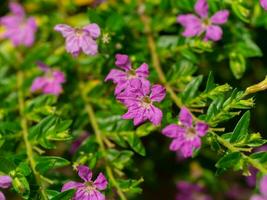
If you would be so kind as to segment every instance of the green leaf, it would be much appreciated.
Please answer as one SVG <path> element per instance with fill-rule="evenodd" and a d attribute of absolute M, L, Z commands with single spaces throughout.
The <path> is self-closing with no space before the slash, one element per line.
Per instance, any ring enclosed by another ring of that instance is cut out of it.
<path fill-rule="evenodd" d="M 108 149 L 107 152 L 107 157 L 108 159 L 117 169 L 122 170 L 125 166 L 130 164 L 131 158 L 133 156 L 133 152 L 131 151 L 123 150 L 125 151 L 119 151 L 115 149 Z"/>
<path fill-rule="evenodd" d="M 68 200 L 72 199 L 73 196 L 75 192 L 75 190 L 68 190 L 63 192 L 62 192 L 51 199 L 52 200 Z"/>
<path fill-rule="evenodd" d="M 231 167 L 233 167 L 240 161 L 241 157 L 241 153 L 239 152 L 232 152 L 234 153 L 229 153 L 224 156 L 216 163 L 216 167 L 218 168 L 227 169 Z"/>
<path fill-rule="evenodd" d="M 246 61 L 243 55 L 239 53 L 233 52 L 232 52 L 230 56 L 230 67 L 232 72 L 236 79 L 238 79 L 242 78 L 242 77 L 246 70 Z"/>
<path fill-rule="evenodd" d="M 267 152 L 256 152 L 258 153 L 251 154 L 250 157 L 251 158 L 258 161 L 259 162 L 263 164 L 266 164 L 267 162 Z"/>
<path fill-rule="evenodd" d="M 210 72 L 208 78 L 206 85 L 205 91 L 203 92 L 207 92 L 215 88 L 216 86 L 216 84 L 214 82 L 214 77 L 212 72 Z"/>
<path fill-rule="evenodd" d="M 16 192 L 23 196 L 24 199 L 29 199 L 30 189 L 29 184 L 26 178 L 26 177 L 21 174 L 18 174 L 17 176 L 13 178 L 12 183 L 12 185 Z"/>
<path fill-rule="evenodd" d="M 143 190 L 139 187 L 140 183 L 144 182 L 143 181 L 143 178 L 142 178 L 138 180 L 128 179 L 130 180 L 118 180 L 120 188 L 125 192 L 128 193 L 136 194 L 140 194 L 142 191 Z"/>
<path fill-rule="evenodd" d="M 196 93 L 197 92 L 200 85 L 202 81 L 203 77 L 201 74 L 200 76 L 193 78 L 193 79 L 187 86 L 182 94 L 182 98 L 183 102 L 185 102 L 195 97 Z"/>
<path fill-rule="evenodd" d="M 232 143 L 236 143 L 240 142 L 245 139 L 246 139 L 247 135 L 248 135 L 248 131 L 250 119 L 250 111 L 247 111 L 241 118 L 237 124 L 232 134 L 230 141 Z"/>
<path fill-rule="evenodd" d="M 126 135 L 124 135 L 124 138 L 128 143 L 134 151 L 143 156 L 147 155 L 146 154 L 146 152 L 141 140 L 136 134 L 135 132 L 130 132 Z"/>
<path fill-rule="evenodd" d="M 63 167 L 69 165 L 70 163 L 69 161 L 63 158 L 54 156 L 43 156 L 36 159 L 37 164 L 36 165 L 36 170 L 43 174 L 49 170 L 55 168 Z"/>
<path fill-rule="evenodd" d="M 242 3 L 241 3 L 237 1 L 235 2 L 234 2 L 230 5 L 232 5 L 232 8 L 237 17 L 241 19 L 241 20 L 245 22 L 249 22 L 250 16 L 249 18 L 250 10 L 243 6 Z"/>

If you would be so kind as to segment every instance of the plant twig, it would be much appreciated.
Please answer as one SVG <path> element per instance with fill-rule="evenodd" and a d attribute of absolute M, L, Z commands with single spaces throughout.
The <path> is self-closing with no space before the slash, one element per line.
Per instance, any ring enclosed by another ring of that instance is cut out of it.
<path fill-rule="evenodd" d="M 96 119 L 96 117 L 93 108 L 87 99 L 86 92 L 84 92 L 84 87 L 82 83 L 80 81 L 79 87 L 80 93 L 85 105 L 85 109 L 87 113 L 93 129 L 96 135 L 96 139 L 98 144 L 99 144 L 100 150 L 105 156 L 106 153 L 106 149 L 104 143 L 105 139 L 102 135 Z M 127 199 L 120 187 L 118 183 L 114 177 L 113 173 L 110 167 L 107 162 L 107 165 L 105 166 L 107 174 L 110 179 L 111 183 L 113 184 L 117 191 L 117 193 L 119 196 L 121 200 L 127 200 Z"/>
<path fill-rule="evenodd" d="M 25 116 L 24 115 L 24 110 L 25 106 L 23 90 L 22 88 L 24 76 L 22 71 L 18 71 L 17 74 L 17 80 L 18 100 L 19 106 L 20 120 L 20 124 L 22 128 L 22 132 L 23 140 L 25 144 L 27 156 L 28 159 L 33 173 L 35 177 L 37 183 L 39 187 L 41 198 L 44 200 L 48 200 L 47 194 L 46 194 L 45 190 L 45 186 L 42 181 L 41 176 L 36 170 L 36 164 L 34 158 L 33 150 L 30 142 L 28 139 L 28 129 L 27 120 Z"/>

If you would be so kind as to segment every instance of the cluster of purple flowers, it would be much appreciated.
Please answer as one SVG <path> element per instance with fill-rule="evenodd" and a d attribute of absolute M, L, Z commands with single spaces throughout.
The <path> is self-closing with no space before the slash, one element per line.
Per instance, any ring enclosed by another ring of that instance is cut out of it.
<path fill-rule="evenodd" d="M 161 122 L 163 114 L 161 110 L 154 105 L 155 102 L 161 102 L 165 98 L 166 92 L 165 88 L 163 86 L 156 84 L 152 86 L 151 85 L 147 78 L 149 75 L 148 65 L 144 62 L 138 69 L 133 69 L 131 62 L 128 56 L 123 54 L 116 54 L 116 60 L 115 64 L 119 69 L 112 69 L 106 77 L 105 81 L 111 80 L 116 84 L 115 93 L 117 99 L 121 102 L 128 108 L 128 112 L 121 117 L 124 119 L 133 119 L 134 125 L 136 126 L 148 120 L 152 122 L 155 125 L 159 125 Z"/>
<path fill-rule="evenodd" d="M 11 186 L 12 182 L 12 178 L 10 176 L 4 175 L 2 176 L 0 176 L 0 188 L 5 189 L 9 188 Z M 0 191 L 0 200 L 6 200 L 6 199 L 3 193 Z"/>

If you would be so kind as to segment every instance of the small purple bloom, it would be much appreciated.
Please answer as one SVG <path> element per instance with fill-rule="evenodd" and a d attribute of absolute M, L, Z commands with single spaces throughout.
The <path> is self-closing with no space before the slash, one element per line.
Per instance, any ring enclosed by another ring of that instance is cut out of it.
<path fill-rule="evenodd" d="M 177 18 L 177 22 L 181 24 L 185 29 L 183 33 L 184 37 L 191 37 L 198 36 L 204 33 L 205 33 L 204 40 L 209 40 L 218 41 L 222 38 L 223 32 L 219 25 L 225 24 L 228 20 L 229 15 L 229 11 L 227 10 L 221 10 L 215 13 L 212 17 L 208 18 L 208 4 L 206 0 L 197 0 L 197 1 L 195 5 L 195 11 L 198 15 L 198 16 L 191 14 L 179 15 Z"/>
<path fill-rule="evenodd" d="M 260 3 L 262 7 L 266 10 L 267 10 L 267 0 L 260 0 Z"/>
<path fill-rule="evenodd" d="M 86 55 L 96 55 L 98 52 L 98 46 L 96 42 L 96 40 L 100 35 L 101 33 L 100 28 L 97 24 L 93 23 L 80 28 L 73 28 L 67 25 L 63 24 L 59 24 L 55 26 L 54 30 L 55 30 L 61 33 L 62 35 L 66 40 L 66 51 L 70 53 L 75 57 L 79 55 L 82 50 Z"/>
<path fill-rule="evenodd" d="M 193 123 L 193 119 L 191 114 L 188 110 L 187 108 L 183 107 L 180 112 L 179 117 L 180 124 L 171 124 L 164 128 L 162 132 L 164 135 L 173 139 L 172 143 L 170 145 L 170 149 L 171 151 L 175 151 L 180 150 L 183 156 L 187 158 L 192 156 L 194 148 L 195 149 L 200 148 L 201 144 L 201 137 L 202 137 L 206 134 L 208 130 L 208 126 L 206 123 L 202 122 L 197 122 L 194 126 Z"/>
<path fill-rule="evenodd" d="M 5 189 L 10 187 L 12 183 L 12 178 L 9 176 L 3 175 L 5 176 L 0 176 L 0 188 L 1 188 Z M 0 191 L 0 200 L 4 200 L 6 199 L 3 193 Z"/>
<path fill-rule="evenodd" d="M 149 74 L 148 65 L 144 63 L 138 68 L 136 70 L 132 69 L 131 61 L 130 60 L 128 56 L 123 54 L 116 54 L 116 58 L 115 65 L 121 69 L 121 70 L 116 69 L 112 69 L 107 76 L 105 80 L 106 81 L 112 80 L 116 85 L 117 83 L 115 90 L 115 95 L 117 95 L 122 92 L 126 90 L 131 84 L 131 82 L 136 80 L 136 79 L 140 80 L 143 84 L 148 85 L 149 85 L 149 81 L 145 79 L 147 78 Z"/>
<path fill-rule="evenodd" d="M 254 195 L 249 199 L 252 200 L 266 200 L 267 198 L 267 176 L 265 176 L 261 179 L 260 183 L 259 188 L 260 195 Z"/>
<path fill-rule="evenodd" d="M 136 126 L 146 121 L 147 120 L 151 121 L 154 125 L 158 125 L 160 124 L 162 119 L 162 115 L 163 115 L 161 110 L 153 105 L 154 102 L 160 102 L 165 98 L 166 92 L 165 88 L 163 86 L 159 85 L 158 84 L 154 85 L 150 88 L 150 84 L 142 84 L 142 82 L 138 80 L 132 82 L 132 88 L 125 92 L 121 93 L 117 96 L 117 99 L 127 106 L 128 110 L 128 112 L 123 115 L 122 118 L 125 119 L 133 119 L 134 121 L 134 125 Z"/>
<path fill-rule="evenodd" d="M 246 177 L 246 181 L 248 185 L 248 186 L 253 187 L 255 187 L 256 183 L 258 170 L 255 168 L 251 166 L 250 165 L 249 170 L 251 174 L 251 175 Z M 267 145 L 263 145 L 259 147 L 255 149 L 254 148 L 254 152 L 266 152 L 267 150 Z"/>
<path fill-rule="evenodd" d="M 62 188 L 62 192 L 67 190 L 74 189 L 76 190 L 75 194 L 72 200 L 105 200 L 105 196 L 99 191 L 107 189 L 106 188 L 108 183 L 105 177 L 102 173 L 99 174 L 95 181 L 92 181 L 92 171 L 86 166 L 82 165 L 78 167 L 78 174 L 84 181 L 83 183 L 72 181 L 70 181 L 64 184 Z"/>
<path fill-rule="evenodd" d="M 89 133 L 88 132 L 84 132 L 74 141 L 73 142 L 69 151 L 72 155 L 76 153 L 76 152 L 79 148 L 83 142 L 85 140 L 89 137 Z"/>
<path fill-rule="evenodd" d="M 14 2 L 10 2 L 9 7 L 11 12 L 12 13 L 8 15 L 0 18 L 0 25 L 2 25 L 5 29 L 5 31 L 2 37 L 6 38 L 11 40 L 14 46 L 16 46 L 23 45 L 27 47 L 31 46 L 34 42 L 35 38 L 35 34 L 37 30 L 36 20 L 32 17 L 26 18 L 25 13 L 23 7 L 19 4 Z"/>
<path fill-rule="evenodd" d="M 65 75 L 63 72 L 49 68 L 49 67 L 42 63 L 38 63 L 39 67 L 45 74 L 44 76 L 37 77 L 33 82 L 31 87 L 31 91 L 33 92 L 40 91 L 45 94 L 52 94 L 57 96 L 63 92 L 62 85 L 65 81 Z"/>
<path fill-rule="evenodd" d="M 179 181 L 177 184 L 177 188 L 178 192 L 175 199 L 178 200 L 195 200 L 199 199 L 204 200 L 212 200 L 212 198 L 208 195 L 205 192 L 204 188 L 196 184 L 192 184 L 185 181 Z"/>

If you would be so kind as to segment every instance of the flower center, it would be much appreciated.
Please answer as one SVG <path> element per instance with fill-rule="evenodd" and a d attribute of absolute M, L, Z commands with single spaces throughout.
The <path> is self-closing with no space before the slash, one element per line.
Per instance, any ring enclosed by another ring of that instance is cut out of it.
<path fill-rule="evenodd" d="M 191 128 L 187 128 L 186 133 L 186 138 L 190 140 L 195 138 L 196 134 L 196 130 L 194 128 L 190 127 Z"/>
<path fill-rule="evenodd" d="M 94 187 L 93 182 L 86 182 L 85 185 L 85 190 L 88 192 L 92 192 L 90 191 L 95 190 L 95 185 Z"/>
<path fill-rule="evenodd" d="M 142 107 L 149 108 L 150 108 L 150 107 L 152 103 L 152 102 L 149 96 L 145 96 L 141 99 L 141 103 Z"/>
<path fill-rule="evenodd" d="M 134 70 L 130 69 L 127 73 L 128 77 L 128 79 L 131 79 L 136 77 L 136 72 Z"/>
<path fill-rule="evenodd" d="M 83 29 L 79 28 L 75 28 L 75 34 L 77 37 L 81 37 L 84 33 Z"/>
<path fill-rule="evenodd" d="M 211 22 L 209 18 L 206 18 L 202 20 L 202 23 L 204 27 L 207 27 L 211 25 Z"/>

